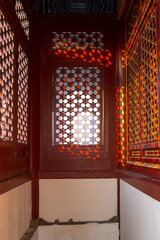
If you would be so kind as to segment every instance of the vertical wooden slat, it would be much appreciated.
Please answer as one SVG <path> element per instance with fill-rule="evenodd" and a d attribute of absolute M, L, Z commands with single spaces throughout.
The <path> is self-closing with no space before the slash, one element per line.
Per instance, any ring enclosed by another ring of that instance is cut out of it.
<path fill-rule="evenodd" d="M 39 114 L 40 116 L 39 107 L 39 103 L 40 105 L 39 98 L 39 69 L 40 71 L 39 61 L 39 17 L 38 13 L 34 12 L 32 22 L 31 36 L 32 46 L 32 50 L 31 71 L 31 117 L 30 121 L 31 125 L 31 158 L 32 180 L 32 217 L 33 219 L 38 218 L 39 214 L 39 181 L 38 177 L 39 163 Z"/>

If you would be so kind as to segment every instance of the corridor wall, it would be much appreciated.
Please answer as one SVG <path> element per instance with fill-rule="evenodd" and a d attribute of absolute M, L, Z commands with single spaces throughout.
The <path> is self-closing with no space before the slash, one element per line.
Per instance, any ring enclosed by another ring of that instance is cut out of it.
<path fill-rule="evenodd" d="M 160 240 L 160 230 L 159 226 L 160 222 L 160 202 L 151 197 L 134 187 L 127 183 L 122 180 L 120 182 L 120 234 L 121 240 L 144 240 L 142 239 L 148 240 L 152 239 L 156 240 Z"/>
<path fill-rule="evenodd" d="M 109 179 L 40 179 L 40 216 L 46 220 L 52 222 L 58 219 L 62 222 L 66 222 L 70 219 L 73 219 L 73 221 L 103 221 L 108 220 L 117 215 L 117 180 L 113 178 Z"/>
<path fill-rule="evenodd" d="M 27 182 L 27 183 L 21 185 L 7 192 L 0 195 L 0 240 L 11 240 L 9 239 L 19 240 L 23 235 L 27 229 L 28 229 L 31 218 L 31 182 Z"/>

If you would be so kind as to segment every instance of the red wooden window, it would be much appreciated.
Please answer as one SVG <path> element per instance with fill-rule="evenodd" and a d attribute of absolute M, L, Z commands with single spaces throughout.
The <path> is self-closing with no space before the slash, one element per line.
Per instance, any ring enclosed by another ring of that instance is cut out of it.
<path fill-rule="evenodd" d="M 14 34 L 4 16 L 2 12 L 0 10 L 0 43 L 1 41 L 0 49 L 1 53 L 0 60 L 1 65 L 0 66 L 0 77 L 1 75 L 0 82 L 0 111 L 1 115 L 0 120 L 0 139 L 4 141 L 13 141 L 13 107 L 14 83 Z"/>
<path fill-rule="evenodd" d="M 138 0 L 134 0 L 132 4 L 132 5 L 127 21 L 127 38 L 128 40 L 131 34 L 135 24 L 138 17 L 138 16 L 140 9 L 141 5 L 140 7 L 140 1 Z"/>
<path fill-rule="evenodd" d="M 127 131 L 128 143 L 127 160 L 126 162 L 129 169 L 140 171 L 144 173 L 151 174 L 159 178 L 160 170 L 160 137 L 159 139 L 160 131 L 160 120 L 159 103 L 160 99 L 159 78 L 159 12 L 159 5 L 157 1 L 144 1 L 143 5 L 136 22 L 136 31 L 133 31 L 126 47 L 127 86 Z"/>
<path fill-rule="evenodd" d="M 18 118 L 17 129 L 18 133 L 17 134 L 17 138 L 18 142 L 27 144 L 28 138 L 28 59 L 25 53 L 20 45 L 19 44 L 18 51 Z"/>
<path fill-rule="evenodd" d="M 15 10 L 18 18 L 25 33 L 28 39 L 29 39 L 29 21 L 25 10 L 21 1 L 20 0 L 16 0 L 15 3 Z"/>
<path fill-rule="evenodd" d="M 139 131 L 140 127 L 140 123 L 139 118 L 140 120 L 139 103 L 139 87 L 138 60 L 138 44 L 134 49 L 132 54 L 129 59 L 128 72 L 128 76 L 129 82 L 128 80 L 128 85 L 129 109 L 129 142 L 131 145 L 134 144 L 140 143 L 140 133 Z"/>
<path fill-rule="evenodd" d="M 104 92 L 103 79 L 103 69 L 99 67 L 86 67 L 59 67 L 55 69 L 53 84 L 53 103 L 52 110 L 53 108 L 52 117 L 52 145 L 67 144 L 90 145 L 103 145 L 103 134 L 104 129 L 103 122 L 103 96 Z"/>
<path fill-rule="evenodd" d="M 158 84 L 158 77 L 157 72 L 158 74 L 157 53 L 157 47 L 156 24 L 156 13 L 154 10 L 149 18 L 149 21 L 145 26 L 141 33 L 141 61 L 142 83 L 142 112 L 141 110 L 142 118 L 142 142 L 146 142 L 154 140 L 159 140 L 159 118 L 158 93 L 159 89 Z"/>
<path fill-rule="evenodd" d="M 115 125 L 113 120 L 115 112 L 114 91 L 114 65 L 113 34 L 109 24 L 110 16 L 98 16 L 98 18 L 88 15 L 84 15 L 82 21 L 77 15 L 73 16 L 49 16 L 41 21 L 41 73 L 40 90 L 41 98 L 40 147 L 40 176 L 48 176 L 47 172 L 52 172 L 51 176 L 62 174 L 70 176 L 77 171 L 84 176 L 86 171 L 105 171 L 110 170 L 114 167 L 115 153 L 115 148 L 113 143 L 115 138 Z M 107 127 L 110 123 L 110 128 Z"/>
<path fill-rule="evenodd" d="M 10 2 L 8 1 L 0 3 L 0 65 L 0 150 L 1 154 L 0 161 L 0 181 L 4 181 L 4 180 L 28 173 L 30 172 L 29 151 L 29 120 L 28 101 L 29 103 L 28 94 L 28 71 L 29 73 L 28 64 L 29 60 L 28 58 L 29 46 L 29 42 L 25 36 L 19 36 L 23 31 L 21 25 L 18 25 L 15 30 L 15 25 L 18 21 L 15 11 Z M 8 13 L 8 7 L 10 10 Z"/>

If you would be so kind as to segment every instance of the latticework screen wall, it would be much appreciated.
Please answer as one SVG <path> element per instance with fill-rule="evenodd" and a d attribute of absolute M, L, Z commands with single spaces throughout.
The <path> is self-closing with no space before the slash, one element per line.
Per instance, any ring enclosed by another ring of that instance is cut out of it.
<path fill-rule="evenodd" d="M 14 87 L 14 34 L 11 29 L 2 12 L 0 10 L 0 25 L 1 23 L 0 30 L 0 53 L 1 51 L 0 58 L 0 114 L 0 139 L 4 140 L 5 141 L 12 141 L 13 139 L 13 115 L 14 105 L 13 101 Z"/>
<path fill-rule="evenodd" d="M 140 143 L 140 112 L 139 99 L 140 95 L 139 90 L 139 75 L 138 56 L 138 45 L 136 45 L 129 59 L 128 72 L 128 98 L 129 110 L 128 114 L 129 118 L 129 142 L 132 146 L 134 144 Z"/>
<path fill-rule="evenodd" d="M 128 40 L 131 34 L 135 24 L 138 17 L 138 15 L 140 8 L 140 0 L 134 0 L 133 3 L 129 16 L 127 20 L 127 38 Z"/>
<path fill-rule="evenodd" d="M 89 32 L 91 33 L 85 32 L 63 32 L 59 33 L 57 32 L 53 32 L 52 45 L 52 49 L 68 49 L 66 50 L 79 49 L 83 50 L 86 49 L 102 49 L 104 45 L 103 40 L 104 35 L 100 32 Z"/>
<path fill-rule="evenodd" d="M 156 15 L 155 10 L 151 15 L 148 22 L 145 26 L 141 33 L 141 73 L 142 89 L 141 93 L 142 97 L 141 104 L 142 108 L 141 112 L 142 122 L 142 138 L 143 142 L 146 142 L 152 140 L 158 140 L 159 138 L 159 117 L 158 94 L 158 80 L 157 67 L 158 69 L 157 60 L 157 48 L 156 25 Z"/>
<path fill-rule="evenodd" d="M 116 107 L 117 105 L 116 114 L 117 117 L 116 122 L 117 126 L 116 130 L 117 136 L 116 135 L 117 145 L 117 163 L 118 167 L 123 167 L 125 166 L 126 158 L 126 90 L 125 86 L 117 86 L 116 89 L 116 100 L 117 98 Z"/>
<path fill-rule="evenodd" d="M 18 18 L 25 33 L 28 39 L 29 39 L 29 21 L 27 15 L 25 11 L 22 3 L 21 0 L 16 0 L 15 3 L 15 10 Z"/>
<path fill-rule="evenodd" d="M 158 64 L 158 43 L 157 45 L 158 39 L 158 7 L 156 1 L 149 5 L 147 1 L 143 2 L 148 8 L 145 9 L 145 16 L 142 11 L 142 17 L 143 21 L 138 29 L 138 31 L 134 37 L 133 35 L 130 41 L 133 45 L 128 45 L 126 50 L 127 52 L 127 60 L 128 64 L 127 69 L 127 92 L 128 96 L 127 100 L 128 108 L 128 167 L 140 170 L 159 173 L 158 170 L 160 169 L 159 138 L 159 84 L 158 71 L 159 73 Z"/>
<path fill-rule="evenodd" d="M 18 22 L 17 16 L 15 13 L 15 9 L 13 5 L 14 1 L 10 1 L 7 0 L 0 3 L 0 182 L 7 180 L 18 178 L 20 175 L 23 179 L 27 178 L 23 175 L 30 173 L 29 146 L 29 140 L 28 136 L 29 134 L 28 127 L 29 129 L 28 106 L 28 78 L 29 46 L 30 44 L 23 32 L 23 27 Z M 9 190 L 12 185 L 9 180 L 9 184 L 5 184 Z M 20 1 L 15 1 L 17 5 Z"/>
<path fill-rule="evenodd" d="M 53 98 L 54 96 L 52 115 L 53 113 L 52 123 L 53 121 L 53 139 L 52 141 L 53 145 L 66 144 L 91 145 L 98 145 L 103 143 L 103 139 L 102 135 L 103 131 L 103 69 L 99 67 L 86 67 L 58 67 L 55 71 L 53 82 Z"/>
<path fill-rule="evenodd" d="M 18 115 L 17 132 L 18 130 L 17 138 L 18 142 L 27 144 L 28 132 L 28 59 L 25 53 L 20 45 L 19 44 L 18 53 Z"/>

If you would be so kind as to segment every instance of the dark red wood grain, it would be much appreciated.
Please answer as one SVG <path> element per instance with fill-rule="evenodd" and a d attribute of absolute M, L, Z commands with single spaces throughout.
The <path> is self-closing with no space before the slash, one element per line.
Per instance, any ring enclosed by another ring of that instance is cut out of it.
<path fill-rule="evenodd" d="M 99 170 L 93 171 L 86 171 L 82 170 L 84 171 L 68 171 L 60 172 L 56 171 L 48 172 L 39 172 L 39 178 L 42 179 L 68 179 L 66 178 L 73 179 L 86 179 L 103 178 L 117 178 L 118 176 L 118 172 L 114 171 L 97 171 Z"/>
<path fill-rule="evenodd" d="M 2 182 L 0 182 L 0 194 L 2 194 L 12 189 L 29 181 L 31 181 L 31 174 L 29 173 L 25 174 L 24 174 L 17 177 L 8 179 Z"/>
<path fill-rule="evenodd" d="M 31 50 L 32 54 L 31 63 L 31 114 L 30 118 L 31 128 L 31 160 L 32 182 L 32 218 L 35 219 L 39 217 L 39 181 L 38 177 L 39 165 L 39 131 L 40 113 L 39 108 L 40 110 L 39 89 L 39 84 L 40 86 L 39 77 L 39 68 L 40 70 L 39 61 L 39 52 L 40 48 L 39 43 L 40 40 L 39 35 L 39 14 L 35 12 L 33 12 L 32 26 L 31 31 L 31 36 L 32 46 Z"/>

